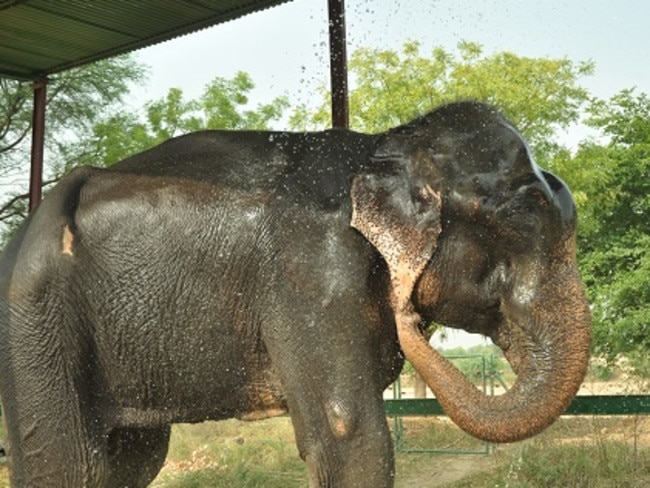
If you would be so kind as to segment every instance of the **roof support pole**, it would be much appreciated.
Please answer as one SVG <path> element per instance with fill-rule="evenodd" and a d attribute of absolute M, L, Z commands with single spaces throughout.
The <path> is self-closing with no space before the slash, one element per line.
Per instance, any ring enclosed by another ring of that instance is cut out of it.
<path fill-rule="evenodd" d="M 332 126 L 335 128 L 349 128 L 348 88 L 345 13 L 344 0 L 328 0 L 329 20 L 330 64 L 332 115 Z"/>
<path fill-rule="evenodd" d="M 34 210 L 40 202 L 42 195 L 43 162 L 44 146 L 45 121 L 46 96 L 47 76 L 42 76 L 34 82 L 33 87 L 34 96 L 33 101 L 32 138 L 31 158 L 29 192 L 29 208 L 30 212 Z"/>

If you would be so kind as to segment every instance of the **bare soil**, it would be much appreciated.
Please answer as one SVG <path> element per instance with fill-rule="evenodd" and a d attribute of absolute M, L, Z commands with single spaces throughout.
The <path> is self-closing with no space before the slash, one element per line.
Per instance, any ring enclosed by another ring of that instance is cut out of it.
<path fill-rule="evenodd" d="M 417 465 L 406 473 L 398 472 L 396 478 L 395 488 L 423 488 L 442 487 L 461 480 L 478 473 L 489 471 L 494 467 L 495 463 L 494 459 L 488 455 L 459 454 L 449 455 L 409 454 L 417 457 Z"/>

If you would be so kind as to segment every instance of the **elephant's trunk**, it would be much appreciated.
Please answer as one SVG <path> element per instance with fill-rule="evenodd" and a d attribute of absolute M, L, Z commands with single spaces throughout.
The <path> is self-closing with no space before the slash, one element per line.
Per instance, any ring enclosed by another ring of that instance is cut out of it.
<path fill-rule="evenodd" d="M 518 377 L 511 389 L 501 396 L 487 396 L 477 389 L 465 376 L 440 354 L 431 348 L 418 329 L 420 316 L 409 308 L 396 314 L 399 340 L 405 356 L 424 379 L 450 418 L 465 431 L 478 438 L 491 442 L 513 442 L 535 435 L 555 421 L 567 408 L 580 386 L 587 369 L 590 345 L 590 316 L 587 302 L 574 262 L 565 262 L 546 275 L 525 307 L 505 303 L 503 309 L 514 308 L 513 317 L 525 322 L 516 325 L 526 337 L 517 368 Z"/>

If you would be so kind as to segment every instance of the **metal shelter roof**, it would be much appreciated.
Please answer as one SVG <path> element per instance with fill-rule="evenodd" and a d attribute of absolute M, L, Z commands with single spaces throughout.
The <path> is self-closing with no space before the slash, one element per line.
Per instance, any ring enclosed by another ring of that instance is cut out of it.
<path fill-rule="evenodd" d="M 91 62 L 144 47 L 221 23 L 289 1 L 289 0 L 119 0 L 104 1 L 72 0 L 59 1 L 47 0 L 0 0 L 0 76 L 22 80 L 32 80 Z"/>

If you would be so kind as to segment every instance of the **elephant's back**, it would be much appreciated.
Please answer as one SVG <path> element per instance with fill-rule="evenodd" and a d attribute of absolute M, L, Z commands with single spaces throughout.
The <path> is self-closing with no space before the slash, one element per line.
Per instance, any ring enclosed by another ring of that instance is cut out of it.
<path fill-rule="evenodd" d="M 257 131 L 200 131 L 171 139 L 151 149 L 133 156 L 111 167 L 111 171 L 151 176 L 171 177 L 214 183 L 243 191 L 258 190 L 268 190 L 285 194 L 290 197 L 302 197 L 328 205 L 337 205 L 340 198 L 346 198 L 352 175 L 357 174 L 367 162 L 376 142 L 376 136 L 341 130 L 332 130 L 320 132 L 304 133 Z"/>
<path fill-rule="evenodd" d="M 157 146 L 128 158 L 110 167 L 111 171 L 123 172 L 151 176 L 177 177 L 202 181 L 231 182 L 243 187 L 258 187 L 268 185 L 269 180 L 287 171 L 290 163 L 282 147 L 291 143 L 291 134 L 251 131 L 201 131 L 173 138 Z M 279 143 L 273 144 L 276 137 Z"/>

